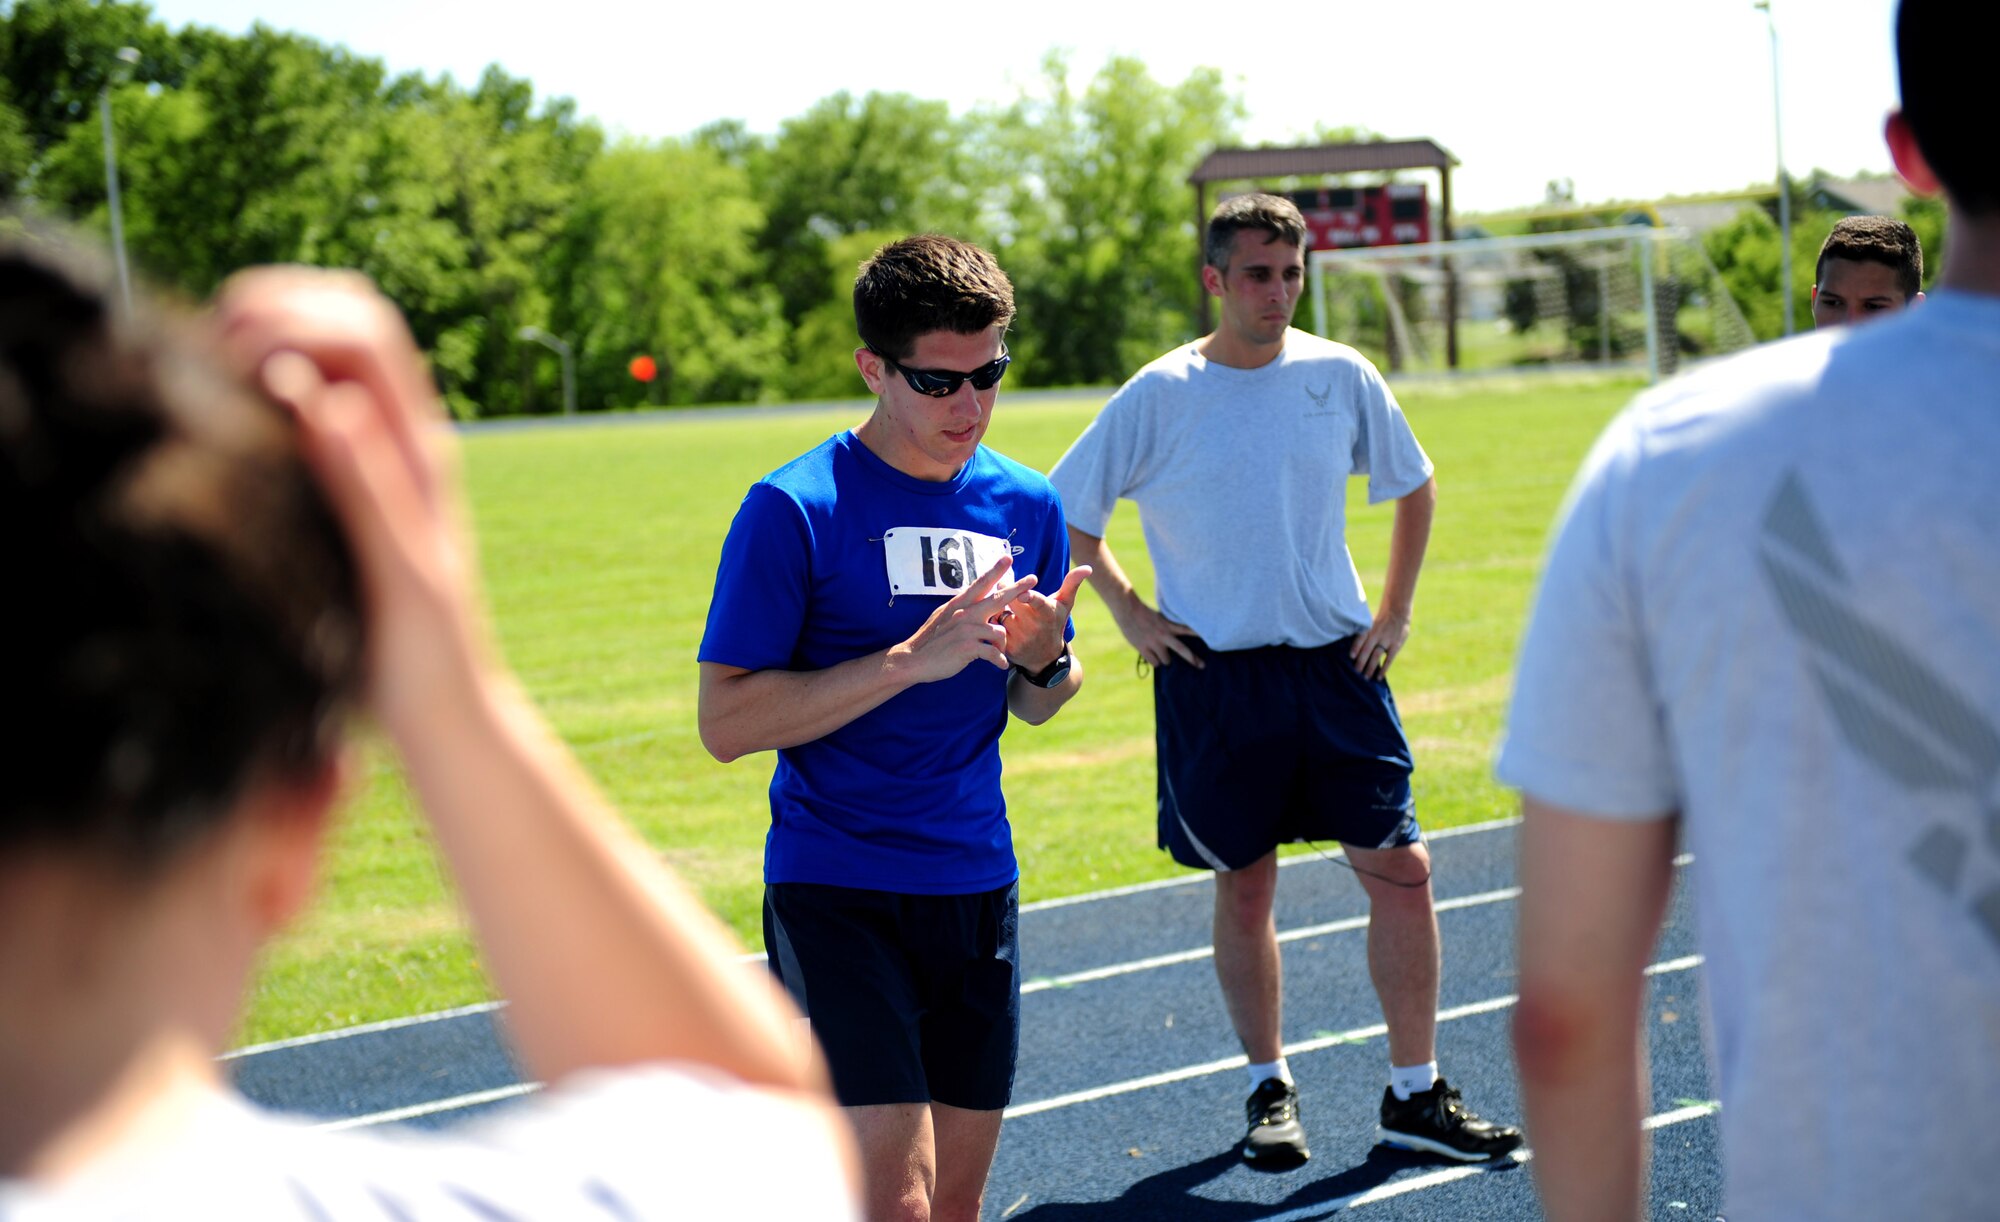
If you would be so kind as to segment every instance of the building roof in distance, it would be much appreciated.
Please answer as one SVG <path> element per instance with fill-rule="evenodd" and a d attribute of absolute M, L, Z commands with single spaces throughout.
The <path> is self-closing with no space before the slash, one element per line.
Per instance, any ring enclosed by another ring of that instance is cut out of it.
<path fill-rule="evenodd" d="M 1889 216 L 1897 216 L 1910 191 L 1901 180 L 1892 176 L 1864 178 L 1843 178 L 1831 176 L 1818 176 L 1808 184 L 1807 191 L 1815 203 L 1833 210 Z"/>
<path fill-rule="evenodd" d="M 1458 164 L 1457 159 L 1431 139 L 1409 139 L 1298 147 L 1258 148 L 1225 148 L 1213 150 L 1186 180 L 1191 184 L 1252 179 L 1356 173 L 1432 168 L 1444 170 Z"/>

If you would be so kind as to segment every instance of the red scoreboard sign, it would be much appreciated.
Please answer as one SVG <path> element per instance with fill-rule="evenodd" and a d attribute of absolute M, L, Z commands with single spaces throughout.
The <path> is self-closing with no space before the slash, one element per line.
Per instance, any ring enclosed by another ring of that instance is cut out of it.
<path fill-rule="evenodd" d="M 1323 250 L 1422 243 L 1432 240 L 1426 185 L 1396 183 L 1367 187 L 1329 187 L 1291 191 L 1287 196 L 1300 208 L 1309 229 L 1309 249 Z"/>

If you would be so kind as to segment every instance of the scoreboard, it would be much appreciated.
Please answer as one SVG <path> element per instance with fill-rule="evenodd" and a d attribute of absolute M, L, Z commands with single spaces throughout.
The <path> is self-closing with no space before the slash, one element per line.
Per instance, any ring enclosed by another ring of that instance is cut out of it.
<path fill-rule="evenodd" d="M 1424 243 L 1432 239 L 1426 187 L 1423 183 L 1393 183 L 1367 187 L 1326 187 L 1288 191 L 1287 196 L 1300 208 L 1309 230 L 1308 249 L 1323 250 Z"/>

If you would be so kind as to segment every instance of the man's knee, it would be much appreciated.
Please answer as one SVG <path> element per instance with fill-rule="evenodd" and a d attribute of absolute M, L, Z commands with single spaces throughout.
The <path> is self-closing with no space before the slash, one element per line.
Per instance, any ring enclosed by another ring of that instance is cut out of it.
<path fill-rule="evenodd" d="M 936 1158 L 927 1109 L 921 1104 L 890 1104 L 852 1107 L 844 1109 L 855 1131 L 863 1158 L 867 1222 L 932 1222 L 931 1205 L 936 1176 Z"/>
<path fill-rule="evenodd" d="M 938 1216 L 933 1213 L 928 1195 L 919 1189 L 911 1188 L 885 1200 L 875 1193 L 870 1193 L 871 1201 L 877 1202 L 869 1208 L 867 1222 L 933 1222 Z"/>
<path fill-rule="evenodd" d="M 1429 906 L 1430 899 L 1431 860 L 1426 846 L 1419 842 L 1387 849 L 1361 849 L 1345 845 L 1346 854 L 1372 903 Z"/>
<path fill-rule="evenodd" d="M 1274 905 L 1277 877 L 1276 856 L 1274 851 L 1247 866 L 1233 870 L 1216 872 L 1215 877 L 1217 913 L 1233 925 L 1244 928 L 1258 928 L 1269 920 Z"/>
<path fill-rule="evenodd" d="M 948 1194 L 941 1190 L 931 1205 L 930 1222 L 980 1222 L 983 1198 L 983 1184 L 980 1189 L 967 1196 L 963 1194 Z"/>
<path fill-rule="evenodd" d="M 933 1183 L 909 1151 L 869 1150 L 864 1143 L 865 1213 L 868 1222 L 932 1222 Z"/>
<path fill-rule="evenodd" d="M 868 1179 L 865 1192 L 868 1222 L 930 1222 L 945 1215 L 934 1213 L 932 1184 L 912 1167 L 872 1163 L 863 1169 Z"/>
<path fill-rule="evenodd" d="M 932 1222 L 979 1222 L 985 1186 L 998 1141 L 1002 1119 L 1002 1112 L 961 1109 L 933 1102 L 931 1110 L 937 1145 L 937 1173 L 930 1203 Z"/>

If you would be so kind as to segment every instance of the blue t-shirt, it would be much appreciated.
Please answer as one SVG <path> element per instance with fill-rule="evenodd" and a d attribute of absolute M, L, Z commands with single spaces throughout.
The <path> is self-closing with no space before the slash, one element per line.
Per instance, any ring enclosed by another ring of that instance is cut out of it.
<path fill-rule="evenodd" d="M 1068 571 L 1067 534 L 1059 500 L 1045 477 L 982 446 L 952 480 L 922 481 L 888 465 L 845 431 L 765 477 L 750 488 L 725 539 L 699 660 L 749 669 L 819 670 L 893 646 L 913 635 L 941 603 L 968 585 L 1007 548 L 1015 555 L 1011 580 L 1034 572 L 1049 595 Z M 769 793 L 772 817 L 765 858 L 766 883 L 812 882 L 917 894 L 965 894 L 1002 887 L 1018 877 L 1000 782 L 999 737 L 1005 725 L 1008 672 L 977 660 L 949 679 L 914 686 L 820 739 L 781 750 Z"/>

